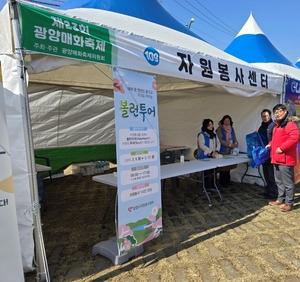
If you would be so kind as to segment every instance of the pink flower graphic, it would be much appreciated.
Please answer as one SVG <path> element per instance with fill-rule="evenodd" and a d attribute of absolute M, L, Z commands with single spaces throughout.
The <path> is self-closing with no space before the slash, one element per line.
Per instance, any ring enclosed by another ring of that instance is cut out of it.
<path fill-rule="evenodd" d="M 124 249 L 126 250 L 130 250 L 131 248 L 131 243 L 128 239 L 124 238 Z"/>
<path fill-rule="evenodd" d="M 123 82 L 122 81 L 115 78 L 113 80 L 114 91 L 117 92 L 125 93 L 123 86 Z"/>
<path fill-rule="evenodd" d="M 155 91 L 156 89 L 156 81 L 153 81 L 152 83 L 152 87 Z"/>

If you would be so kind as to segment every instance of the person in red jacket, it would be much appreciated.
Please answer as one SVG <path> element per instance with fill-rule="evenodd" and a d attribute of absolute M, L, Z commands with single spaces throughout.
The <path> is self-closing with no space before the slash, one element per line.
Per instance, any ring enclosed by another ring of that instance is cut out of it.
<path fill-rule="evenodd" d="M 299 139 L 299 133 L 297 123 L 300 119 L 295 116 L 290 116 L 285 105 L 283 104 L 277 104 L 273 109 L 273 113 L 276 119 L 273 131 L 272 139 L 266 147 L 271 147 L 271 163 L 274 164 L 274 173 L 275 179 L 278 189 L 278 196 L 276 201 L 269 202 L 269 205 L 274 206 L 279 206 L 285 204 L 281 209 L 282 212 L 292 211 L 294 203 L 294 192 L 295 188 L 294 179 L 294 167 L 297 161 L 296 150 Z"/>

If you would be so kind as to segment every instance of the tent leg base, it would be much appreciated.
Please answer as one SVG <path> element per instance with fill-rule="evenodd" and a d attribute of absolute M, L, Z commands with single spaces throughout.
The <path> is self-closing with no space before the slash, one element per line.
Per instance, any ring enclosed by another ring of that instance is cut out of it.
<path fill-rule="evenodd" d="M 93 246 L 92 252 L 93 256 L 98 254 L 103 256 L 111 260 L 114 265 L 117 265 L 122 264 L 126 262 L 131 258 L 135 256 L 137 256 L 143 253 L 144 249 L 143 245 L 138 246 L 134 249 L 129 251 L 125 254 L 121 255 L 118 255 L 118 250 L 116 236 L 115 236 L 106 241 L 102 241 Z"/>

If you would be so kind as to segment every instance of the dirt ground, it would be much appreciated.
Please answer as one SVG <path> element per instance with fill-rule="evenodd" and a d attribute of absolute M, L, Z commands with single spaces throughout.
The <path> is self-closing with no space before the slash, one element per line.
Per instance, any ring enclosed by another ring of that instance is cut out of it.
<path fill-rule="evenodd" d="M 288 281 L 293 282 L 300 281 L 300 218 L 299 201 L 300 185 L 296 186 L 296 200 L 295 209 L 288 213 L 281 212 L 279 207 L 268 206 L 268 201 L 256 194 L 262 191 L 262 186 L 236 183 L 228 189 L 222 189 L 223 205 L 215 193 L 211 193 L 213 207 L 209 208 L 207 200 L 202 192 L 197 198 L 194 193 L 189 193 L 185 202 L 184 196 L 190 183 L 182 179 L 175 195 L 171 192 L 170 180 L 166 180 L 166 186 L 163 193 L 163 236 L 145 244 L 143 253 L 121 265 L 115 265 L 108 259 L 100 255 L 92 256 L 92 247 L 99 242 L 107 240 L 115 235 L 115 228 L 113 216 L 114 202 L 110 206 L 110 214 L 106 220 L 106 229 L 102 228 L 101 224 L 106 202 L 107 186 L 93 181 L 91 176 L 68 176 L 61 178 L 53 179 L 53 184 L 45 180 L 45 194 L 46 212 L 42 204 L 41 214 L 46 252 L 52 282 L 67 282 L 118 281 L 126 282 L 149 281 L 202 281 L 206 282 L 223 281 Z M 26 282 L 36 282 L 36 270 L 25 275 Z M 115 197 L 115 189 L 111 188 L 113 200 Z"/>

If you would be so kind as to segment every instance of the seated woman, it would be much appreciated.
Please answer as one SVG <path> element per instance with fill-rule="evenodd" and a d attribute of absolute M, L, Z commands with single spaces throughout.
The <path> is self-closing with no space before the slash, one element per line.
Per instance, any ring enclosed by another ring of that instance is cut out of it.
<path fill-rule="evenodd" d="M 221 120 L 219 123 L 219 126 L 216 131 L 219 140 L 221 144 L 220 150 L 220 154 L 224 155 L 228 155 L 231 154 L 231 150 L 235 148 L 238 148 L 238 144 L 235 132 L 233 127 L 233 123 L 232 119 L 229 115 L 225 115 Z M 236 164 L 235 166 L 231 166 L 223 167 L 221 172 L 220 170 L 220 176 L 219 180 L 220 184 L 224 187 L 226 187 L 231 184 L 230 179 L 230 170 L 234 168 L 236 168 Z"/>
<path fill-rule="evenodd" d="M 214 132 L 213 120 L 209 119 L 204 119 L 202 125 L 201 132 L 198 134 L 197 139 L 197 147 L 198 145 L 197 158 L 199 159 L 210 158 L 208 157 L 214 158 L 218 158 L 219 156 L 220 144 L 219 140 Z M 213 180 L 212 177 L 213 170 L 211 171 L 205 171 L 204 174 L 205 183 L 205 187 L 212 187 Z"/>
<path fill-rule="evenodd" d="M 198 147 L 198 159 L 203 159 L 209 157 L 211 157 L 216 158 L 219 154 L 220 147 L 220 143 L 219 140 L 214 132 L 214 128 L 213 121 L 210 119 L 204 119 L 202 125 L 201 131 L 198 135 L 197 139 Z"/>

